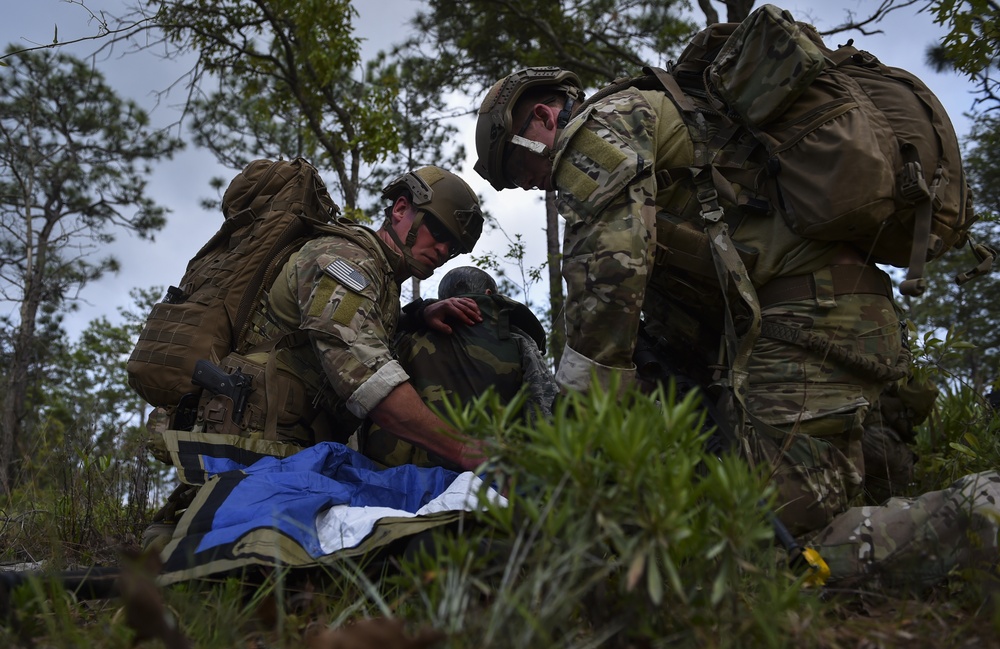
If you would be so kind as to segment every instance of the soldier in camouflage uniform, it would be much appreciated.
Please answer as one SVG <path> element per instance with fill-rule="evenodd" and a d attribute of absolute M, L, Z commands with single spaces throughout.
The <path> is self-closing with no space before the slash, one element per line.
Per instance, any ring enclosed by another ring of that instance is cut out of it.
<path fill-rule="evenodd" d="M 461 298 L 476 300 L 482 321 L 470 326 L 454 321 L 451 333 L 429 328 L 420 316 L 433 301 L 418 300 L 403 308 L 410 326 L 402 327 L 396 341 L 396 350 L 400 363 L 425 402 L 441 412 L 446 402 L 459 405 L 470 402 L 491 388 L 505 405 L 523 392 L 525 399 L 523 411 L 526 416 L 548 416 L 558 389 L 553 376 L 544 358 L 545 332 L 537 318 L 526 306 L 499 294 L 496 283 L 490 274 L 475 267 L 467 266 L 453 269 L 442 278 L 438 288 L 438 299 Z M 440 459 L 399 439 L 374 425 L 363 437 L 361 447 L 367 456 L 387 466 L 407 463 L 422 466 L 440 465 Z"/>
<path fill-rule="evenodd" d="M 587 390 L 594 376 L 605 387 L 615 377 L 625 386 L 635 379 L 633 356 L 641 317 L 647 331 L 678 353 L 682 371 L 707 389 L 721 380 L 746 386 L 735 414 L 751 422 L 739 440 L 746 459 L 762 468 L 776 487 L 780 517 L 794 535 L 810 535 L 830 525 L 859 497 L 863 484 L 862 423 L 884 387 L 904 375 L 910 360 L 890 279 L 848 244 L 804 239 L 791 231 L 774 205 L 751 202 L 727 205 L 723 216 L 759 303 L 761 330 L 741 368 L 718 352 L 741 341 L 727 340 L 723 325 L 730 315 L 738 339 L 750 314 L 737 311 L 738 296 L 729 296 L 729 312 L 700 215 L 702 207 L 691 168 L 699 164 L 688 127 L 668 93 L 625 86 L 586 104 L 577 75 L 557 68 L 527 68 L 501 79 L 488 92 L 478 113 L 476 170 L 498 190 L 515 187 L 556 191 L 559 210 L 566 222 L 563 249 L 563 276 L 567 284 L 566 315 L 567 342 L 556 377 L 564 389 Z"/>
<path fill-rule="evenodd" d="M 424 167 L 391 181 L 382 194 L 390 202 L 383 227 L 376 231 L 342 221 L 329 235 L 311 241 L 293 254 L 267 294 L 263 311 L 263 337 L 272 341 L 293 332 L 305 332 L 308 344 L 284 346 L 274 353 L 277 370 L 299 385 L 305 399 L 295 404 L 290 397 L 271 414 L 271 403 L 267 403 L 261 422 L 270 414 L 294 441 L 296 428 L 304 425 L 309 404 L 317 403 L 329 420 L 311 428 L 312 435 L 300 441 L 309 444 L 331 438 L 343 442 L 354 429 L 356 421 L 367 417 L 398 436 L 448 459 L 450 466 L 472 469 L 480 458 L 474 453 L 468 453 L 459 440 L 441 432 L 451 430 L 423 404 L 390 346 L 398 324 L 400 285 L 411 276 L 427 279 L 433 270 L 458 254 L 471 252 L 481 232 L 483 221 L 475 193 L 457 176 L 437 167 Z M 431 326 L 439 326 L 447 316 L 471 325 L 478 317 L 474 300 L 438 302 L 424 315 Z M 270 352 L 257 354 L 265 366 L 272 362 Z M 344 426 L 340 417 L 345 410 L 351 417 Z"/>
<path fill-rule="evenodd" d="M 459 176 L 430 165 L 395 178 L 382 191 L 387 204 L 383 226 L 375 231 L 344 219 L 325 228 L 326 235 L 307 242 L 284 265 L 252 320 L 253 334 L 261 343 L 247 355 L 230 354 L 219 364 L 228 371 L 238 369 L 254 377 L 252 390 L 244 414 L 245 429 L 238 435 L 219 435 L 197 424 L 192 432 L 173 431 L 174 448 L 167 448 L 183 482 L 199 485 L 205 476 L 199 455 L 210 444 L 212 458 L 290 455 L 303 447 L 323 441 L 346 441 L 366 416 L 405 441 L 442 457 L 451 468 L 472 469 L 483 460 L 477 445 L 464 439 L 423 403 L 391 349 L 400 313 L 400 285 L 410 277 L 428 278 L 435 269 L 459 254 L 471 252 L 482 231 L 483 219 L 477 196 Z M 426 308 L 424 318 L 430 327 L 446 327 L 445 320 L 471 325 L 480 318 L 475 300 L 442 300 Z M 165 543 L 193 490 L 181 488 L 155 519 L 157 523 L 144 534 L 144 546 Z"/>

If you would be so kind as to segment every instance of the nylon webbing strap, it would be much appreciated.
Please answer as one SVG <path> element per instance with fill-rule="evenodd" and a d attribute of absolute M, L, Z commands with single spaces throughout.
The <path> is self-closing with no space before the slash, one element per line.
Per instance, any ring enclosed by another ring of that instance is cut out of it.
<path fill-rule="evenodd" d="M 997 256 L 997 251 L 989 246 L 975 242 L 970 237 L 968 245 L 979 262 L 976 267 L 968 271 L 960 273 L 954 277 L 955 284 L 960 286 L 974 278 L 985 274 L 990 271 Z"/>
<path fill-rule="evenodd" d="M 899 178 L 901 195 L 914 204 L 915 218 L 910 260 L 906 279 L 900 285 L 900 291 L 903 295 L 918 296 L 924 293 L 927 285 L 923 275 L 926 260 L 931 247 L 930 241 L 933 211 L 932 207 L 938 187 L 942 181 L 943 167 L 939 164 L 935 170 L 933 179 L 929 187 L 924 177 L 923 167 L 916 149 L 911 143 L 905 143 L 899 148 L 904 160 L 903 168 Z"/>
<path fill-rule="evenodd" d="M 828 336 L 812 331 L 772 322 L 763 322 L 760 333 L 765 337 L 797 345 L 826 358 L 832 359 L 842 366 L 863 376 L 881 381 L 896 381 L 908 375 L 912 357 L 904 347 L 894 366 L 883 364 L 859 354 L 854 350 L 834 344 Z"/>
<path fill-rule="evenodd" d="M 263 343 L 248 353 L 268 351 L 268 355 L 264 370 L 264 385 L 266 410 L 265 417 L 264 439 L 271 441 L 277 440 L 277 425 L 279 406 L 283 407 L 288 395 L 288 386 L 279 394 L 277 375 L 277 360 L 276 356 L 279 349 L 299 346 L 309 340 L 307 331 L 301 330 L 296 330 L 270 340 Z"/>
<path fill-rule="evenodd" d="M 752 349 L 760 333 L 761 321 L 759 302 L 745 266 L 738 254 L 728 231 L 728 227 L 723 219 L 724 211 L 719 203 L 716 186 L 724 186 L 725 181 L 713 167 L 690 168 L 697 191 L 697 197 L 702 207 L 701 214 L 706 232 L 709 238 L 726 310 L 725 324 L 727 353 L 729 357 L 729 385 L 743 413 L 746 413 L 746 405 L 748 372 L 747 368 Z M 733 310 L 728 289 L 729 285 L 734 285 L 741 299 L 751 311 L 751 319 L 743 336 L 737 334 L 733 318 Z M 742 425 L 738 425 L 737 432 L 741 435 Z"/>
<path fill-rule="evenodd" d="M 662 84 L 663 88 L 671 97 L 674 102 L 682 111 L 690 113 L 695 112 L 696 109 L 694 104 L 688 96 L 683 91 L 673 75 L 661 68 L 648 66 L 642 69 L 645 73 L 654 75 L 658 81 Z"/>

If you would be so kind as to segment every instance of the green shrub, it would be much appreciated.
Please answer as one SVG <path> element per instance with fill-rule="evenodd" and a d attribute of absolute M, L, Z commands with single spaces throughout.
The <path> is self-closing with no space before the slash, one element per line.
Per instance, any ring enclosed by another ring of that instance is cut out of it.
<path fill-rule="evenodd" d="M 636 640 L 686 646 L 786 646 L 797 635 L 790 622 L 811 606 L 795 576 L 786 573 L 773 548 L 773 532 L 761 508 L 762 482 L 737 457 L 707 457 L 702 414 L 694 397 L 677 400 L 671 391 L 647 396 L 629 392 L 621 401 L 612 393 L 594 389 L 589 396 L 572 395 L 560 402 L 552 420 L 496 427 L 504 412 L 497 404 L 465 409 L 461 429 L 498 435 L 495 470 L 508 493 L 509 507 L 490 505 L 462 535 L 439 539 L 440 556 L 404 564 L 404 580 L 421 584 L 420 597 L 408 602 L 408 614 L 453 633 L 454 646 L 523 647 L 530 646 L 628 646 Z"/>

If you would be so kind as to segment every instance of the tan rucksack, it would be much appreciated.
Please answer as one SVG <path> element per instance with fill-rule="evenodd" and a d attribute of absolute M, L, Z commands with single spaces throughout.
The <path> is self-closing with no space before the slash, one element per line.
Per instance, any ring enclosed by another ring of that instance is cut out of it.
<path fill-rule="evenodd" d="M 317 227 L 334 219 L 339 211 L 315 168 L 302 158 L 289 161 L 255 160 L 233 179 L 225 192 L 222 207 L 225 219 L 220 229 L 189 262 L 178 286 L 170 286 L 163 301 L 154 306 L 127 364 L 129 385 L 152 406 L 175 407 L 184 395 L 196 391 L 191 380 L 199 359 L 217 364 L 232 352 L 244 353 L 249 346 L 247 335 L 252 312 L 289 256 L 315 235 Z"/>
<path fill-rule="evenodd" d="M 714 167 L 712 177 L 729 181 L 742 193 L 755 182 L 793 230 L 805 238 L 852 242 L 872 261 L 910 269 L 900 288 L 904 294 L 918 295 L 924 291 L 923 264 L 969 241 L 969 228 L 976 219 L 961 161 L 958 139 L 944 108 L 924 83 L 907 71 L 883 65 L 875 56 L 847 45 L 831 51 L 810 25 L 795 22 L 789 13 L 765 4 L 740 23 L 715 24 L 699 33 L 669 70 L 648 69 L 672 98 L 689 127 L 701 165 Z M 741 131 L 749 131 L 768 154 L 764 162 L 739 154 Z M 972 244 L 980 265 L 955 280 L 961 282 L 988 270 L 995 254 L 990 248 Z"/>

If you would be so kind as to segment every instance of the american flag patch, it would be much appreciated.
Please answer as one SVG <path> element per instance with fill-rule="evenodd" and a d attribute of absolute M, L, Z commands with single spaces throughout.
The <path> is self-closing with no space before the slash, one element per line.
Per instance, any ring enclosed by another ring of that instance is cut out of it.
<path fill-rule="evenodd" d="M 369 281 L 356 269 L 341 259 L 337 259 L 325 268 L 324 272 L 340 282 L 345 286 L 353 291 L 360 292 L 369 285 Z"/>

